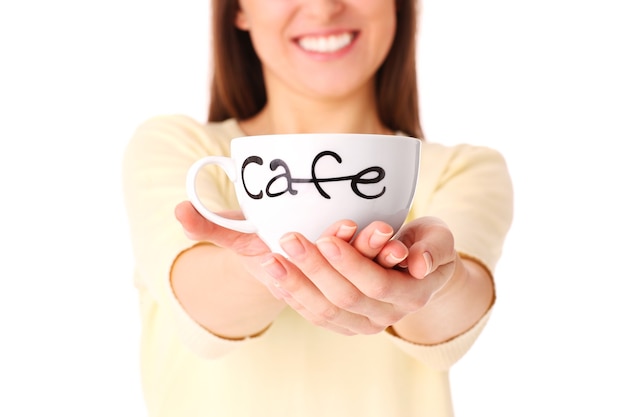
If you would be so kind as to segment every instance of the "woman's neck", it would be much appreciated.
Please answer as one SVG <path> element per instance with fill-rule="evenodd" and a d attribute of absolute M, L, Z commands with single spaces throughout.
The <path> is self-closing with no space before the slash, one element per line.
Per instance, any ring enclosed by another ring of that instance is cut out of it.
<path fill-rule="evenodd" d="M 251 118 L 240 122 L 241 129 L 248 135 L 289 133 L 365 133 L 392 134 L 390 130 L 383 125 L 379 118 L 374 97 L 369 94 L 333 100 L 315 100 L 300 96 L 294 97 L 288 97 L 276 95 L 268 99 L 268 103 L 258 114 Z"/>

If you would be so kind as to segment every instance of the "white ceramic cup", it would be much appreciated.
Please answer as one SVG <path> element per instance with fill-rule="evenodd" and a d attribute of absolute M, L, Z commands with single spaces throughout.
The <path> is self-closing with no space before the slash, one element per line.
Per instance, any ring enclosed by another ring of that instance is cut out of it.
<path fill-rule="evenodd" d="M 284 134 L 240 137 L 232 140 L 230 157 L 220 156 L 206 156 L 190 166 L 187 177 L 187 192 L 190 200 L 200 215 L 217 224 L 243 233 L 257 233 L 272 251 L 282 253 L 279 243 L 280 238 L 289 232 L 299 232 L 312 242 L 335 221 L 350 219 L 357 223 L 359 230 L 373 221 L 380 220 L 390 224 L 396 232 L 405 221 L 415 193 L 419 171 L 421 143 L 419 139 L 397 135 L 355 134 L 326 134 Z M 196 190 L 198 172 L 211 163 L 223 169 L 234 185 L 237 198 L 246 220 L 236 220 L 225 218 L 206 208 Z"/>

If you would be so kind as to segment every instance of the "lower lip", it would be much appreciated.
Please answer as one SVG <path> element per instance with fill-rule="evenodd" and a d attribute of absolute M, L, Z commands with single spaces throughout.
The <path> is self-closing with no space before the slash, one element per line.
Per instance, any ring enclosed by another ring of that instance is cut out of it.
<path fill-rule="evenodd" d="M 355 33 L 350 43 L 344 47 L 336 51 L 328 53 L 324 53 L 320 52 L 305 50 L 295 40 L 294 43 L 298 50 L 302 52 L 312 59 L 319 61 L 325 61 L 334 60 L 342 57 L 348 54 L 354 47 L 359 37 L 358 33 Z"/>

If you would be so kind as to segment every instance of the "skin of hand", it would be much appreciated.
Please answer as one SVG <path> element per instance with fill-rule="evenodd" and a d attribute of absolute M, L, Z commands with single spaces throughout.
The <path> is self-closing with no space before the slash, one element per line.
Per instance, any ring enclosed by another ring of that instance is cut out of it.
<path fill-rule="evenodd" d="M 445 225 L 433 218 L 425 218 L 409 224 L 399 231 L 398 239 L 391 240 L 394 229 L 382 222 L 374 222 L 366 227 L 350 242 L 356 227 L 353 223 L 345 221 L 334 225 L 315 243 L 307 241 L 303 236 L 296 233 L 286 235 L 281 241 L 281 246 L 289 256 L 288 260 L 278 254 L 272 254 L 264 264 L 268 272 L 275 280 L 274 285 L 280 288 L 284 301 L 314 324 L 345 334 L 374 334 L 394 325 L 407 316 L 424 308 L 452 277 L 456 264 L 456 256 L 452 235 Z"/>
<path fill-rule="evenodd" d="M 434 217 L 424 217 L 415 220 L 402 227 L 395 239 L 391 240 L 391 227 L 379 222 L 374 222 L 363 230 L 350 244 L 331 230 L 314 244 L 297 234 L 287 235 L 282 241 L 282 247 L 290 257 L 288 263 L 284 258 L 276 257 L 282 268 L 274 265 L 271 274 L 281 287 L 285 301 L 309 321 L 344 334 L 373 334 L 388 328 L 394 333 L 412 342 L 423 344 L 439 344 L 466 331 L 482 317 L 493 301 L 493 283 L 487 270 L 476 261 L 462 258 L 455 250 L 453 234 L 444 222 Z M 334 226 L 340 229 L 346 225 Z"/>
<path fill-rule="evenodd" d="M 487 308 L 483 305 L 472 315 L 472 309 L 462 310 L 467 305 L 460 302 L 457 309 L 465 319 L 456 326 L 433 326 L 439 317 L 451 314 L 450 302 L 459 298 L 459 285 L 449 285 L 464 278 L 467 273 L 464 263 L 455 251 L 452 233 L 442 221 L 431 217 L 418 219 L 405 225 L 393 240 L 393 228 L 382 222 L 374 222 L 355 235 L 357 227 L 353 222 L 344 221 L 333 224 L 314 244 L 297 233 L 288 234 L 281 239 L 281 245 L 290 258 L 272 253 L 257 235 L 240 233 L 216 226 L 199 215 L 186 201 L 177 207 L 176 214 L 189 237 L 194 240 L 208 241 L 235 254 L 239 264 L 273 296 L 272 302 L 258 294 L 257 301 L 273 304 L 281 300 L 314 324 L 345 335 L 378 333 L 392 326 L 402 337 L 424 343 L 436 343 L 460 333 L 471 326 Z M 266 319 L 268 325 L 281 308 L 275 307 Z M 234 335 L 240 332 L 220 329 L 219 334 Z M 440 301 L 449 292 L 455 293 L 445 303 Z M 239 218 L 241 213 L 229 213 Z M 207 327 L 213 330 L 210 322 Z"/>

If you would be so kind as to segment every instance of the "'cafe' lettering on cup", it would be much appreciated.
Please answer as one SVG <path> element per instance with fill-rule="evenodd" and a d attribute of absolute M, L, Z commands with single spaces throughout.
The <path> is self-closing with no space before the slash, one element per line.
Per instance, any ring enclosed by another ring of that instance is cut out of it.
<path fill-rule="evenodd" d="M 323 183 L 327 182 L 350 181 L 350 185 L 352 190 L 356 195 L 365 199 L 377 199 L 385 193 L 386 187 L 383 186 L 379 193 L 372 195 L 363 193 L 359 188 L 359 184 L 375 184 L 380 182 L 385 176 L 385 172 L 383 168 L 379 167 L 371 167 L 364 169 L 352 176 L 346 176 L 326 178 L 319 178 L 316 174 L 316 164 L 324 157 L 330 156 L 335 159 L 338 163 L 342 163 L 342 159 L 337 153 L 330 151 L 322 151 L 316 155 L 311 166 L 311 178 L 294 178 L 292 177 L 287 163 L 280 159 L 275 159 L 270 162 L 269 166 L 272 171 L 282 168 L 283 172 L 270 179 L 265 188 L 265 193 L 267 197 L 278 197 L 289 191 L 290 195 L 295 195 L 299 192 L 294 188 L 294 184 L 301 183 L 313 183 L 320 195 L 329 200 L 331 197 L 322 187 Z M 250 164 L 254 164 L 262 166 L 264 162 L 262 158 L 258 156 L 250 156 L 243 162 L 241 170 L 243 186 L 248 196 L 253 199 L 262 199 L 264 196 L 262 190 L 255 194 L 246 187 L 245 175 L 245 171 Z M 286 185 L 283 189 L 275 190 L 275 183 L 281 179 L 285 179 Z M 371 173 L 375 174 L 372 178 Z"/>

